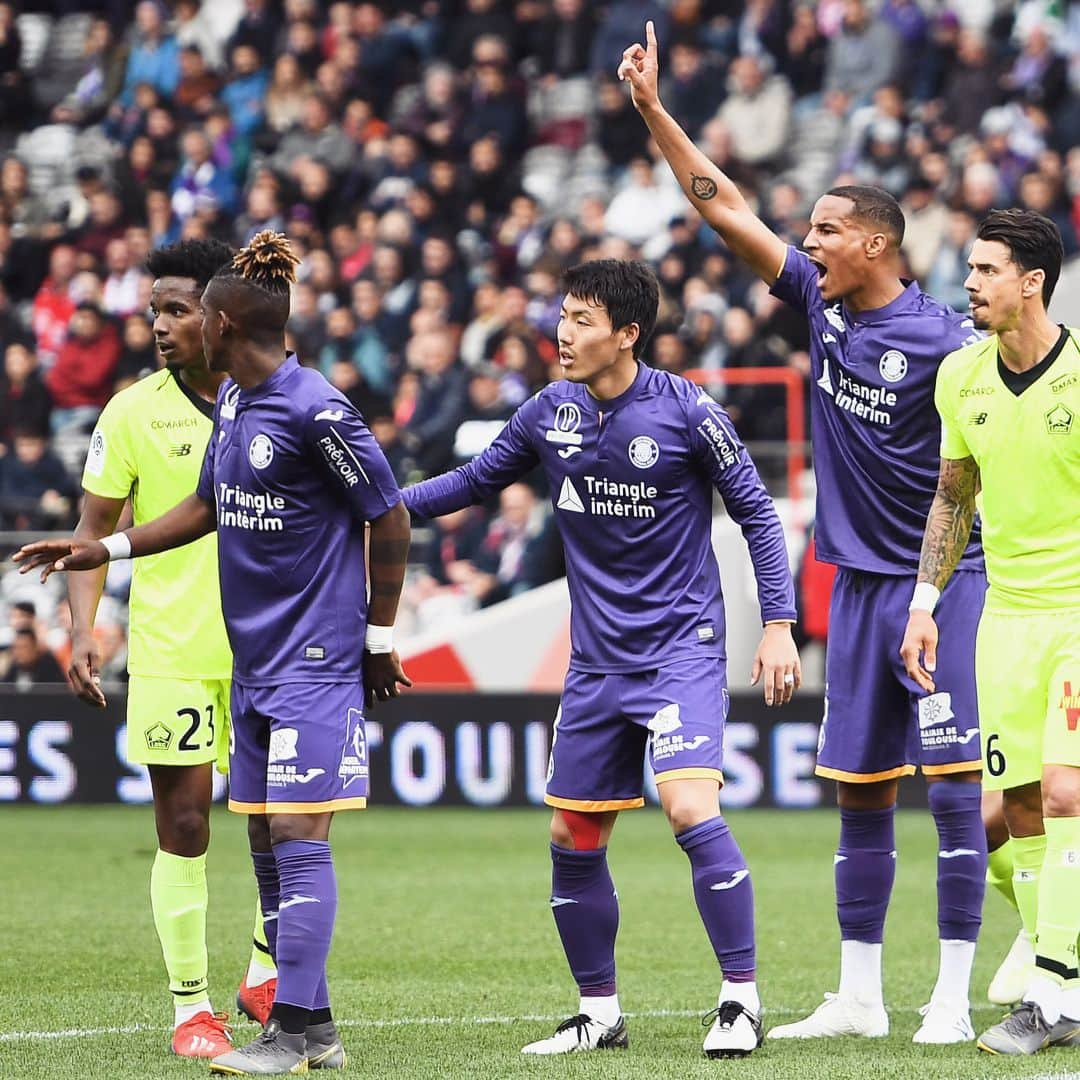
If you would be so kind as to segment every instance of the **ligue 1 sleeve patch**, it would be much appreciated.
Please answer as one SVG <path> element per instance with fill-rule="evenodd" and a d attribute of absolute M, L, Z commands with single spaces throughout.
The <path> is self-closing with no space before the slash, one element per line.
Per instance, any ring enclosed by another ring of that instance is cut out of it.
<path fill-rule="evenodd" d="M 106 438 L 99 428 L 95 428 L 91 440 L 85 466 L 86 471 L 94 476 L 101 477 L 104 471 L 106 459 Z"/>

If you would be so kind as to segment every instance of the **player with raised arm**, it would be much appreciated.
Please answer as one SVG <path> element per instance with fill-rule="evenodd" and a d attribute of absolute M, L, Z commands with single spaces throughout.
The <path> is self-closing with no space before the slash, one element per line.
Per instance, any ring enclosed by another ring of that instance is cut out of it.
<path fill-rule="evenodd" d="M 711 532 L 714 487 L 749 544 L 765 630 L 752 668 L 769 704 L 786 704 L 801 678 L 793 637 L 794 597 L 783 533 L 771 500 L 724 410 L 687 380 L 646 366 L 639 358 L 655 324 L 659 298 L 656 279 L 644 263 L 600 259 L 569 270 L 557 333 L 563 380 L 548 386 L 520 407 L 490 447 L 468 465 L 405 490 L 406 505 L 422 517 L 434 517 L 481 502 L 541 465 L 546 473 L 565 554 L 571 602 L 571 660 L 553 735 L 546 801 L 551 806 L 552 912 L 580 997 L 579 1010 L 549 1037 L 525 1046 L 524 1054 L 544 1055 L 627 1046 L 627 1033 L 617 994 L 614 953 L 620 910 L 606 861 L 606 847 L 620 810 L 643 806 L 643 757 L 648 752 L 665 814 L 691 865 L 695 898 L 724 978 L 703 1049 L 709 1057 L 744 1056 L 761 1045 L 761 1006 L 756 985 L 753 893 L 747 865 L 719 809 L 723 732 L 727 709 L 724 610 Z"/>
<path fill-rule="evenodd" d="M 974 677 L 974 635 L 986 583 L 977 535 L 967 545 L 941 607 L 951 645 L 939 658 L 939 689 L 928 695 L 907 675 L 898 655 L 917 567 L 923 523 L 934 494 L 940 429 L 932 402 L 934 378 L 942 356 L 973 338 L 972 323 L 898 277 L 905 218 L 895 200 L 881 189 L 863 186 L 834 187 L 815 203 L 803 252 L 786 244 L 755 215 L 734 183 L 699 150 L 658 101 L 657 41 L 649 22 L 645 42 L 625 49 L 618 76 L 630 84 L 633 102 L 691 202 L 729 247 L 784 301 L 806 313 L 810 324 L 812 374 L 811 421 L 817 489 L 816 542 L 818 557 L 839 567 L 832 597 L 826 665 L 826 703 L 818 751 L 817 775 L 837 780 L 841 823 L 835 873 L 841 952 L 840 987 L 809 1018 L 770 1030 L 770 1038 L 887 1035 L 889 1024 L 882 993 L 881 956 L 885 917 L 895 875 L 894 815 L 899 778 L 921 767 L 929 782 L 929 802 L 939 836 L 938 887 L 939 975 L 914 1041 L 945 1044 L 970 1040 L 969 984 L 985 886 L 986 844 L 980 813 L 978 730 Z"/>
<path fill-rule="evenodd" d="M 1080 932 L 1080 438 L 1080 343 L 1076 331 L 1052 322 L 1046 311 L 1064 256 L 1060 234 L 1051 220 L 1029 210 L 993 211 L 979 226 L 969 259 L 968 289 L 975 323 L 992 336 L 947 356 L 937 378 L 936 402 L 942 423 L 940 479 L 926 524 L 918 575 L 902 651 L 909 673 L 929 694 L 935 691 L 942 647 L 949 647 L 948 631 L 933 614 L 967 543 L 980 487 L 989 590 L 979 629 L 976 659 L 987 789 L 1001 790 L 1013 850 L 1015 896 L 1025 927 L 1035 942 L 1035 974 L 1011 1015 L 979 1036 L 978 1048 L 995 1054 L 1028 1055 L 1048 1045 L 1080 1046 L 1080 981 L 1077 970 L 1077 939 Z"/>
<path fill-rule="evenodd" d="M 229 686 L 232 660 L 220 608 L 215 537 L 209 536 L 193 545 L 140 561 L 133 569 L 130 603 L 126 750 L 128 760 L 149 768 L 158 841 L 150 882 L 151 907 L 175 1003 L 172 1050 L 181 1056 L 212 1057 L 231 1049 L 224 1015 L 214 1013 L 208 993 L 206 853 L 209 841 L 213 762 L 227 763 Z M 225 374 L 208 371 L 203 351 L 200 297 L 210 278 L 232 260 L 232 249 L 218 241 L 188 241 L 151 252 L 146 265 L 154 280 L 151 303 L 156 343 L 165 368 L 113 396 L 96 423 L 83 476 L 84 501 L 75 537 L 95 539 L 113 532 L 130 497 L 135 525 L 145 523 L 174 505 L 194 488 L 213 425 L 213 402 Z M 72 658 L 68 675 L 73 691 L 89 705 L 104 708 L 93 625 L 105 578 L 105 569 L 72 577 L 67 585 L 72 616 Z M 239 994 L 242 1009 L 264 1023 L 273 999 L 276 976 L 258 913 L 252 959 Z"/>
<path fill-rule="evenodd" d="M 102 540 L 41 541 L 16 554 L 24 569 L 89 570 L 112 558 L 152 556 L 217 531 L 222 605 L 233 655 L 229 809 L 249 815 L 249 836 L 263 910 L 275 912 L 278 985 L 269 1020 L 254 1043 L 213 1059 L 210 1071 L 228 1075 L 271 1075 L 344 1065 L 345 1055 L 330 1012 L 325 970 L 337 904 L 335 877 L 328 836 L 335 811 L 364 808 L 369 783 L 363 705 L 396 696 L 399 683 L 408 685 L 391 640 L 409 542 L 409 520 L 391 470 L 359 414 L 324 378 L 285 353 L 284 332 L 296 259 L 283 236 L 263 231 L 208 285 L 202 297 L 204 347 L 211 370 L 231 373 L 218 394 L 214 426 L 195 493 L 157 519 Z M 365 527 L 370 523 L 370 562 L 365 575 Z"/>

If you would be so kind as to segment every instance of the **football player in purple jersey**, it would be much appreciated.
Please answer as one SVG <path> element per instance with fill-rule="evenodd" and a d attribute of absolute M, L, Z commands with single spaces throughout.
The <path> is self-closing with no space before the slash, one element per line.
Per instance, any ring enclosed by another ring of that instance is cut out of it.
<path fill-rule="evenodd" d="M 15 559 L 43 571 L 91 569 L 113 558 L 144 556 L 177 547 L 217 530 L 223 614 L 234 658 L 230 743 L 230 809 L 250 815 L 249 837 L 264 917 L 279 973 L 275 1000 L 265 1029 L 251 1044 L 213 1059 L 210 1071 L 226 1075 L 290 1073 L 344 1065 L 345 1055 L 331 1016 L 325 971 L 337 905 L 336 881 L 328 838 L 333 814 L 366 805 L 368 765 L 363 706 L 395 696 L 408 682 L 393 647 L 392 632 L 409 545 L 409 518 L 389 465 L 359 414 L 318 372 L 301 367 L 285 350 L 284 333 L 296 260 L 283 236 L 263 231 L 208 285 L 201 298 L 204 345 L 210 369 L 231 373 L 219 391 L 211 435 L 196 492 L 157 519 L 98 541 L 45 541 L 25 546 Z M 365 531 L 370 524 L 370 560 L 365 560 Z"/>
<path fill-rule="evenodd" d="M 781 299 L 805 313 L 811 326 L 811 424 L 817 485 L 816 556 L 839 567 L 832 598 L 826 665 L 826 701 L 816 773 L 837 780 L 841 825 L 835 868 L 837 908 L 842 940 L 840 986 L 808 1019 L 771 1029 L 769 1037 L 885 1036 L 889 1023 L 882 996 L 881 953 L 885 917 L 895 874 L 894 815 L 899 778 L 921 768 L 929 783 L 929 801 L 939 836 L 938 877 L 939 976 L 914 1039 L 921 1044 L 971 1041 L 969 983 L 985 885 L 986 843 L 980 815 L 980 751 L 974 675 L 974 641 L 986 583 L 977 528 L 938 607 L 939 618 L 949 621 L 948 652 L 938 653 L 937 692 L 927 693 L 907 675 L 899 653 L 918 565 L 922 530 L 937 484 L 941 424 L 932 401 L 936 373 L 943 356 L 977 337 L 972 322 L 899 278 L 904 218 L 895 200 L 882 189 L 865 186 L 835 187 L 816 201 L 802 251 L 786 244 L 757 217 L 734 182 L 699 150 L 658 100 L 657 37 L 650 21 L 645 41 L 626 48 L 617 74 L 630 85 L 633 102 L 690 201 L 721 238 Z"/>
<path fill-rule="evenodd" d="M 698 908 L 721 969 L 722 983 L 703 1050 L 711 1057 L 744 1056 L 761 1045 L 761 1006 L 756 985 L 753 892 L 746 862 L 719 809 L 723 731 L 728 708 L 724 609 L 711 535 L 714 490 L 744 534 L 755 569 L 764 632 L 752 670 L 770 705 L 787 703 L 801 676 L 790 627 L 796 613 L 783 531 L 770 497 L 723 409 L 686 379 L 649 367 L 639 359 L 654 326 L 658 305 L 658 282 L 644 263 L 608 259 L 584 263 L 568 272 L 557 333 L 563 379 L 546 387 L 520 407 L 488 449 L 466 466 L 405 489 L 405 504 L 420 517 L 435 517 L 486 499 L 540 466 L 547 475 L 555 518 L 564 545 L 571 604 L 571 659 L 554 733 L 545 801 L 554 808 L 551 826 L 552 912 L 580 997 L 578 1012 L 523 1052 L 538 1056 L 627 1046 L 627 1033 L 617 993 L 614 953 L 620 910 L 605 855 L 619 811 L 643 805 L 643 758 L 648 755 L 667 820 L 689 860 Z"/>

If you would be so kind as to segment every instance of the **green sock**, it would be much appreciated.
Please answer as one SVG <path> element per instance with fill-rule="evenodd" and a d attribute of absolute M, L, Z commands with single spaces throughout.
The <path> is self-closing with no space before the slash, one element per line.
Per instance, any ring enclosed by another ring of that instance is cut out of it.
<path fill-rule="evenodd" d="M 1080 926 L 1080 817 L 1046 818 L 1044 822 L 1047 843 L 1038 891 L 1036 954 L 1038 967 L 1057 975 L 1063 980 L 1077 978 L 1077 940 Z"/>
<path fill-rule="evenodd" d="M 188 859 L 158 849 L 152 869 L 150 887 L 153 916 L 170 982 L 170 989 L 178 1005 L 192 1005 L 208 1000 L 208 964 L 206 944 L 206 916 L 208 900 L 205 865 L 206 855 Z"/>
<path fill-rule="evenodd" d="M 1014 869 L 1013 878 L 1013 887 L 1016 903 L 1024 929 L 1033 941 L 1036 928 L 1039 892 L 1039 880 L 1047 845 L 1047 839 L 1045 835 L 1026 837 L 1012 837 L 1012 845 Z"/>
<path fill-rule="evenodd" d="M 986 878 L 987 884 L 997 890 L 1014 909 L 1018 907 L 1013 884 L 1013 842 L 1010 837 L 999 847 L 988 853 L 988 864 Z"/>
<path fill-rule="evenodd" d="M 253 944 L 250 961 L 249 971 L 253 968 L 263 971 L 276 972 L 276 966 L 268 944 L 264 926 L 260 899 L 257 895 L 255 907 L 255 917 L 253 933 Z"/>

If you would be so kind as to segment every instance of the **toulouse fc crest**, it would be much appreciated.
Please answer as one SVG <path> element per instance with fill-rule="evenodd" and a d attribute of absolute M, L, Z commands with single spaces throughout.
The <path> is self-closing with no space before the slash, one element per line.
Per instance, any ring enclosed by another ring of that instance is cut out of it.
<path fill-rule="evenodd" d="M 659 446 L 652 437 L 645 435 L 639 435 L 630 442 L 628 450 L 630 460 L 633 465 L 640 469 L 647 469 L 655 465 L 659 457 Z"/>
<path fill-rule="evenodd" d="M 882 377 L 886 382 L 893 383 L 901 381 L 908 372 L 908 359 L 900 350 L 890 349 L 883 354 L 879 363 L 879 370 Z"/>
<path fill-rule="evenodd" d="M 262 433 L 255 435 L 249 446 L 249 460 L 252 466 L 257 469 L 264 469 L 269 465 L 273 457 L 273 446 L 269 437 Z"/>

